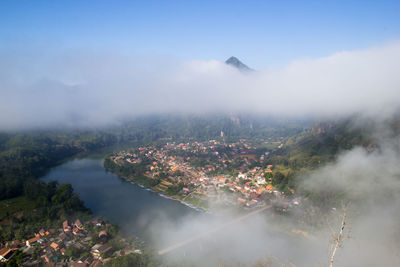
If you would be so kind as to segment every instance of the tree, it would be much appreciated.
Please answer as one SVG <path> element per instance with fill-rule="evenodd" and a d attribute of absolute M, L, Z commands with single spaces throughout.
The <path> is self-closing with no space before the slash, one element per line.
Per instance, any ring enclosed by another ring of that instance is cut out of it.
<path fill-rule="evenodd" d="M 71 198 L 73 191 L 71 184 L 62 184 L 57 188 L 56 192 L 52 198 L 52 201 L 56 203 L 60 204 L 66 201 Z"/>
<path fill-rule="evenodd" d="M 285 175 L 278 171 L 279 172 L 276 172 L 273 176 L 272 181 L 274 185 L 277 185 L 282 184 L 282 183 L 286 177 Z"/>

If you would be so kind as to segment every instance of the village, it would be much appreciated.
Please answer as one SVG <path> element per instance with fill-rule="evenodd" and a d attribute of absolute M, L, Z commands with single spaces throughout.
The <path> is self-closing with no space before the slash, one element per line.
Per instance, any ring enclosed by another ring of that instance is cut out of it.
<path fill-rule="evenodd" d="M 114 226 L 99 219 L 90 220 L 83 223 L 77 218 L 72 221 L 65 220 L 58 229 L 51 228 L 49 229 L 42 228 L 30 238 L 24 241 L 10 241 L 2 248 L 0 248 L 0 263 L 5 263 L 9 261 L 14 257 L 21 257 L 23 266 L 46 266 L 97 267 L 116 257 L 135 253 L 142 254 L 140 249 L 135 249 L 133 244 L 122 238 L 114 236 L 116 232 Z"/>
<path fill-rule="evenodd" d="M 250 144 L 247 140 L 242 139 L 238 142 L 228 144 L 215 140 L 210 140 L 203 142 L 181 143 L 169 142 L 162 146 L 157 147 L 153 146 L 141 147 L 128 151 L 123 151 L 113 154 L 109 159 L 118 166 L 137 166 L 142 173 L 138 173 L 151 181 L 151 188 L 162 196 L 166 195 L 204 209 L 210 209 L 210 202 L 214 206 L 235 206 L 250 209 L 271 204 L 283 211 L 300 205 L 301 201 L 299 197 L 289 197 L 283 192 L 278 190 L 272 183 L 273 165 L 266 163 L 265 158 L 270 152 L 260 151 L 254 144 Z M 129 178 L 139 183 L 132 174 Z M 282 148 L 282 143 L 276 145 L 276 149 Z"/>

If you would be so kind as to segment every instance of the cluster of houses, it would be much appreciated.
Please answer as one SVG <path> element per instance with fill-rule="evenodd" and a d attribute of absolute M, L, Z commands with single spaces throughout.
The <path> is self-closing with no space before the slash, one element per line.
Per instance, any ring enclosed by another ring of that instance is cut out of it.
<path fill-rule="evenodd" d="M 254 154 L 256 147 L 249 144 L 245 138 L 236 143 L 224 144 L 215 140 L 211 140 L 204 142 L 181 143 L 177 144 L 173 142 L 169 143 L 158 149 L 152 146 L 146 147 L 141 147 L 132 152 L 122 151 L 112 157 L 115 163 L 120 164 L 125 162 L 132 163 L 142 162 L 144 158 L 151 162 L 147 167 L 146 176 L 152 179 L 160 177 L 160 172 L 163 172 L 165 178 L 154 189 L 160 192 L 164 192 L 170 185 L 181 183 L 184 185 L 181 191 L 182 196 L 187 196 L 193 193 L 210 197 L 214 197 L 227 191 L 235 192 L 236 199 L 230 200 L 230 204 L 240 205 L 249 208 L 265 205 L 265 201 L 263 201 L 265 197 L 284 199 L 284 194 L 276 189 L 271 183 L 269 177 L 272 177 L 272 165 L 268 165 L 262 164 L 264 168 L 259 167 L 249 168 L 252 161 L 259 161 L 263 163 L 265 158 L 265 153 L 258 158 Z M 224 169 L 235 160 L 242 162 L 242 166 L 235 178 L 230 175 L 210 175 L 219 169 L 222 174 Z M 197 158 L 208 159 L 212 159 L 212 164 L 207 164 L 192 166 L 191 161 Z M 225 148 L 230 151 L 226 153 L 221 152 Z"/>
<path fill-rule="evenodd" d="M 22 242 L 15 241 L 11 242 L 5 247 L 0 249 L 0 262 L 7 262 L 14 256 L 17 251 L 21 251 L 24 256 L 24 266 L 63 266 L 86 267 L 93 267 L 102 266 L 104 262 L 118 255 L 123 255 L 135 252 L 127 249 L 116 251 L 108 243 L 109 235 L 106 229 L 112 225 L 105 224 L 99 219 L 87 222 L 93 230 L 89 233 L 80 220 L 76 219 L 72 223 L 67 220 L 62 223 L 62 228 L 58 229 L 42 229 L 32 237 Z M 123 240 L 120 241 L 128 247 L 128 244 Z"/>

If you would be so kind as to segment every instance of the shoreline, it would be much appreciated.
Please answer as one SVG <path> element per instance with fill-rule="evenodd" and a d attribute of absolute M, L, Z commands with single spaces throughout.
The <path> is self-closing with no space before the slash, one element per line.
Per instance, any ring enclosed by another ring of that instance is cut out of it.
<path fill-rule="evenodd" d="M 119 177 L 124 180 L 134 185 L 138 186 L 142 189 L 156 194 L 163 198 L 176 201 L 181 203 L 181 204 L 186 206 L 199 212 L 210 213 L 210 211 L 204 207 L 200 207 L 190 203 L 181 200 L 175 196 L 169 196 L 159 191 L 158 191 L 151 187 L 147 187 L 136 182 L 131 178 L 123 176 L 119 174 L 107 169 L 103 166 L 105 170 L 114 173 Z"/>

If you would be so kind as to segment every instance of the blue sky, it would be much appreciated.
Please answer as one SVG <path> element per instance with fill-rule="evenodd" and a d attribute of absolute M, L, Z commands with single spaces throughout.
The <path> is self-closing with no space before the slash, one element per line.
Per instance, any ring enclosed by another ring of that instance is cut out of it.
<path fill-rule="evenodd" d="M 358 50 L 396 41 L 400 39 L 400 1 L 166 1 L 38 1 L 4 1 L 0 1 L 0 49 L 37 49 L 53 51 L 68 49 L 114 50 L 141 56 L 160 56 L 177 58 L 182 60 L 203 59 L 213 59 L 224 60 L 230 56 L 235 55 L 250 66 L 259 69 L 284 65 L 296 59 L 324 57 L 344 50 Z"/>

